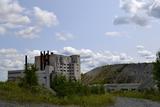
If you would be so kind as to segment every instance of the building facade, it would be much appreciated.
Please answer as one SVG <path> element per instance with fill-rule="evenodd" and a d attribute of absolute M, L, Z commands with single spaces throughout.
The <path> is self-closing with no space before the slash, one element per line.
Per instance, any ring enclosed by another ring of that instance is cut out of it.
<path fill-rule="evenodd" d="M 66 75 L 69 79 L 74 80 L 80 80 L 81 78 L 80 63 L 80 56 L 78 55 L 74 55 L 68 56 L 60 55 L 52 53 L 49 53 L 49 50 L 46 54 L 45 52 L 45 50 L 43 53 L 41 52 L 40 56 L 36 56 L 35 59 L 35 64 L 38 70 L 41 71 L 45 70 L 46 65 L 47 66 L 51 66 L 53 67 L 53 71 L 52 72 L 56 74 L 57 73 L 61 73 Z"/>
<path fill-rule="evenodd" d="M 80 57 L 79 55 L 75 55 L 67 56 L 55 54 L 48 51 L 46 53 L 45 51 L 40 53 L 40 56 L 35 56 L 35 65 L 37 69 L 36 73 L 38 78 L 38 82 L 39 84 L 48 88 L 50 88 L 50 83 L 52 78 L 53 79 L 55 75 L 60 74 L 61 74 L 65 75 L 68 79 L 73 80 L 81 80 L 80 62 Z M 8 80 L 10 81 L 14 81 L 19 78 L 23 78 L 24 76 L 24 70 L 15 70 L 13 71 L 8 71 Z M 25 61 L 25 66 L 27 66 L 27 57 Z"/>
<path fill-rule="evenodd" d="M 24 70 L 10 70 L 12 71 L 8 71 L 8 81 L 15 81 L 19 78 L 23 78 L 24 76 Z"/>

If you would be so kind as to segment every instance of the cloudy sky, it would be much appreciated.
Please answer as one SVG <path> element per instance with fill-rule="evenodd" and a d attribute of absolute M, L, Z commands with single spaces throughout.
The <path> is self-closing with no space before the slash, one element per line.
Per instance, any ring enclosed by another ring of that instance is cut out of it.
<path fill-rule="evenodd" d="M 7 80 L 7 70 L 22 69 L 24 64 L 24 55 L 29 55 L 30 62 L 34 62 L 34 56 L 39 54 L 39 50 L 49 50 L 59 54 L 69 55 L 74 54 L 81 54 L 81 68 L 83 73 L 89 71 L 95 67 L 108 64 L 138 62 L 150 62 L 155 60 L 155 53 L 159 50 L 160 42 L 159 43 L 160 38 L 159 33 L 160 35 L 160 0 L 62 0 L 0 0 L 0 80 Z"/>

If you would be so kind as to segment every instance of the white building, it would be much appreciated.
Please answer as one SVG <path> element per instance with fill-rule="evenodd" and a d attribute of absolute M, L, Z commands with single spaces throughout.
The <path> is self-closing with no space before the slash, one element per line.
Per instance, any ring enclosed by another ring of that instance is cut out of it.
<path fill-rule="evenodd" d="M 36 73 L 38 78 L 38 82 L 39 84 L 48 88 L 50 88 L 50 82 L 54 77 L 57 74 L 61 74 L 65 75 L 68 79 L 73 80 L 81 80 L 80 62 L 80 56 L 78 55 L 67 56 L 54 54 L 52 53 L 50 54 L 48 50 L 46 54 L 44 50 L 43 54 L 41 51 L 40 56 L 35 56 L 35 65 L 37 69 L 37 71 Z M 19 78 L 23 78 L 24 76 L 24 70 L 14 70 L 12 71 L 8 71 L 8 80 L 10 81 L 14 81 Z M 27 57 L 25 62 L 26 64 L 27 67 Z"/>
<path fill-rule="evenodd" d="M 46 54 L 45 52 L 45 50 L 43 53 L 41 52 L 40 56 L 36 56 L 35 59 L 35 64 L 38 70 L 44 71 L 43 70 L 45 69 L 46 65 L 54 67 L 53 68 L 53 72 L 56 73 L 61 73 L 66 74 L 67 77 L 69 77 L 69 79 L 74 80 L 79 80 L 81 79 L 80 64 L 80 57 L 79 55 L 75 55 L 67 56 L 55 54 L 51 53 L 50 55 L 49 50 Z"/>

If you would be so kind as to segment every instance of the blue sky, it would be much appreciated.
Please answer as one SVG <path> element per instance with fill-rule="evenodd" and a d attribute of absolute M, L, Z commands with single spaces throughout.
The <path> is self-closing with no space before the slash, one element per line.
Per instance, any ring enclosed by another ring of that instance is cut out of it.
<path fill-rule="evenodd" d="M 0 67 L 0 80 L 5 80 L 7 76 L 7 71 L 14 69 L 22 69 L 24 62 L 24 56 L 25 54 L 29 55 L 30 61 L 33 62 L 34 60 L 34 56 L 39 54 L 39 50 L 49 50 L 59 54 L 63 54 L 67 55 L 74 54 L 81 54 L 82 72 L 87 72 L 95 67 L 107 64 L 123 63 L 138 62 L 150 62 L 155 60 L 155 53 L 159 50 L 160 40 L 159 34 L 160 32 L 159 28 L 160 26 L 160 4 L 159 0 L 90 0 L 42 0 L 1 0 L 0 3 L 0 60 L 1 58 Z"/>

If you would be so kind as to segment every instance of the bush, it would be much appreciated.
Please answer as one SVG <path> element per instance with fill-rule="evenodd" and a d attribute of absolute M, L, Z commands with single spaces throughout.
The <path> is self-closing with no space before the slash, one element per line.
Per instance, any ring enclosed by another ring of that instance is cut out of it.
<path fill-rule="evenodd" d="M 56 75 L 53 80 L 51 84 L 52 89 L 55 91 L 56 91 L 57 95 L 57 96 L 62 97 L 69 96 L 73 96 L 77 95 L 80 96 L 84 96 L 94 94 L 105 94 L 105 91 L 103 85 L 89 86 L 83 84 L 79 81 L 75 81 L 67 80 L 65 76 L 61 75 Z"/>
<path fill-rule="evenodd" d="M 27 66 L 27 70 L 26 68 L 24 74 L 25 74 L 23 79 L 22 77 L 22 80 L 21 80 L 19 85 L 23 87 L 32 89 L 35 90 L 33 88 L 38 85 L 38 79 L 36 73 L 37 70 L 34 64 L 30 64 Z"/>
<path fill-rule="evenodd" d="M 89 88 L 85 85 L 84 86 L 81 82 L 77 81 L 67 80 L 65 76 L 61 75 L 56 75 L 53 80 L 51 84 L 51 87 L 55 92 L 56 90 L 57 96 L 62 97 L 68 96 L 79 95 L 79 96 L 88 95 L 90 94 L 90 92 Z"/>
<path fill-rule="evenodd" d="M 105 91 L 103 85 L 98 85 L 96 86 L 91 86 L 90 89 L 92 94 L 105 94 Z"/>

